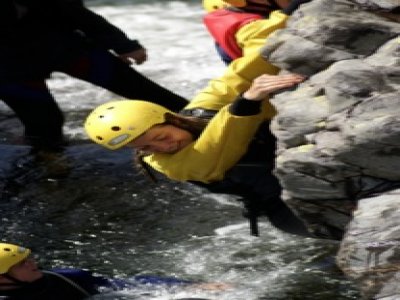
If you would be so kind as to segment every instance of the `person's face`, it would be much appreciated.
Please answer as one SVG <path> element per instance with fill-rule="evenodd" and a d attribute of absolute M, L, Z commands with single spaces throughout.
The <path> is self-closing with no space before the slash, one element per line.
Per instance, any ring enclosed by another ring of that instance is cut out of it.
<path fill-rule="evenodd" d="M 131 142 L 126 145 L 132 147 L 145 152 L 150 153 L 163 153 L 172 154 L 177 152 L 181 150 L 192 142 L 193 138 L 191 134 L 187 131 L 179 128 L 172 125 L 160 124 L 162 125 L 156 125 L 148 130 L 143 134 Z"/>
<path fill-rule="evenodd" d="M 37 280 L 43 276 L 43 273 L 39 270 L 37 265 L 34 259 L 29 257 L 18 263 L 10 268 L 8 274 L 12 277 L 21 281 L 26 282 L 32 282 Z"/>

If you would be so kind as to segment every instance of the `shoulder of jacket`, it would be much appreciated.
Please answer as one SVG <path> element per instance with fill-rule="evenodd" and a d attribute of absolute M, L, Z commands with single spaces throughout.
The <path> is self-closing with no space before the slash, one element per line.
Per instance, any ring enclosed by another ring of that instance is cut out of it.
<path fill-rule="evenodd" d="M 272 12 L 271 13 L 268 19 L 275 18 L 283 19 L 286 20 L 289 16 L 284 13 L 280 10 L 276 10 Z"/>

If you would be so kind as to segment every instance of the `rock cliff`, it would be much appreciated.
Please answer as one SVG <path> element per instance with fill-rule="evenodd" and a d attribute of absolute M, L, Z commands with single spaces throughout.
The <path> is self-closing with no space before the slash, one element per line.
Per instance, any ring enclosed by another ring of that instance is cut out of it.
<path fill-rule="evenodd" d="M 278 147 L 276 173 L 284 188 L 284 200 L 298 214 L 317 237 L 342 240 L 337 261 L 342 270 L 356 281 L 367 299 L 400 299 L 400 290 L 397 283 L 400 272 L 400 179 L 400 0 L 315 0 L 302 6 L 291 18 L 286 29 L 277 32 L 269 38 L 263 50 L 263 56 L 286 72 L 295 72 L 306 75 L 308 79 L 294 90 L 286 91 L 275 95 L 271 101 L 279 112 L 272 124 L 272 130 L 278 139 Z"/>

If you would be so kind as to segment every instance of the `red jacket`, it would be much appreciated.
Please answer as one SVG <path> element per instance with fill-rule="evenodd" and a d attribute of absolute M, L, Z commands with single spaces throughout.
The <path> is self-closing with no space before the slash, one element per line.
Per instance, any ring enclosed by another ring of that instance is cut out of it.
<path fill-rule="evenodd" d="M 258 14 L 243 12 L 232 11 L 227 9 L 220 9 L 207 14 L 204 16 L 203 21 L 208 30 L 213 37 L 216 42 L 232 59 L 235 59 L 242 56 L 242 50 L 237 43 L 235 37 L 236 32 L 243 26 L 255 20 L 263 19 L 264 17 Z"/>

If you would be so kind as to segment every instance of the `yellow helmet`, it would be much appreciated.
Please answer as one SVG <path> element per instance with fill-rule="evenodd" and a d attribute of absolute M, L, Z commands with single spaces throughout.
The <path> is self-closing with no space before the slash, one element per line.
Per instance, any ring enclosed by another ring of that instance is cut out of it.
<path fill-rule="evenodd" d="M 225 2 L 233 6 L 238 7 L 243 7 L 247 5 L 247 4 L 246 0 L 222 0 Z"/>
<path fill-rule="evenodd" d="M 31 250 L 20 246 L 6 243 L 0 243 L 0 274 L 4 274 L 8 272 L 10 268 L 23 260 L 28 257 L 31 252 Z"/>
<path fill-rule="evenodd" d="M 228 6 L 228 5 L 225 1 L 221 0 L 204 0 L 202 1 L 203 7 L 207 12 L 211 12 L 216 10 L 221 9 Z"/>
<path fill-rule="evenodd" d="M 92 111 L 87 118 L 84 127 L 89 137 L 95 142 L 111 150 L 115 150 L 124 146 L 142 134 L 156 124 L 160 124 L 165 122 L 165 113 L 172 113 L 171 111 L 162 106 L 148 102 L 139 100 L 122 100 L 120 101 L 112 101 L 101 105 Z"/>

